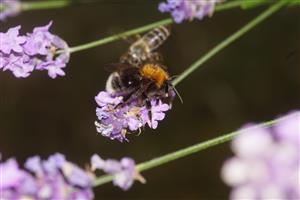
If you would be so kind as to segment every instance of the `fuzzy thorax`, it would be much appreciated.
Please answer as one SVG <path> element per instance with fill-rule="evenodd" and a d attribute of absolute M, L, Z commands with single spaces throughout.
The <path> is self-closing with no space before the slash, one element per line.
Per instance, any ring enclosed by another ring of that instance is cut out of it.
<path fill-rule="evenodd" d="M 156 86 L 159 88 L 161 88 L 165 81 L 168 80 L 169 76 L 168 74 L 160 65 L 156 64 L 146 64 L 140 68 L 140 72 L 143 78 L 149 79 L 155 82 Z"/>

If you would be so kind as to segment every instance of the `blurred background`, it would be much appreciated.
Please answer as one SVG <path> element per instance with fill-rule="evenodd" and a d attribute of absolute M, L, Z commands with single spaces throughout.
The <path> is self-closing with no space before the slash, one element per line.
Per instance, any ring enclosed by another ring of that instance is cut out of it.
<path fill-rule="evenodd" d="M 66 155 L 67 159 L 82 166 L 89 161 L 90 155 L 97 153 L 104 158 L 114 158 L 119 159 L 124 156 L 129 156 L 135 159 L 138 163 L 235 130 L 248 122 L 260 122 L 277 117 L 300 107 L 300 45 L 299 8 L 292 7 L 281 10 L 207 62 L 177 86 L 184 100 L 183 105 L 176 98 L 172 110 L 168 112 L 166 118 L 156 130 L 147 129 L 139 136 L 129 135 L 130 142 L 122 144 L 117 141 L 112 141 L 97 134 L 94 126 L 96 105 L 94 98 L 104 87 L 109 73 L 104 69 L 105 65 L 118 61 L 119 57 L 128 47 L 128 43 L 121 40 L 92 49 L 72 54 L 66 70 L 67 76 L 53 80 L 48 77 L 46 72 L 35 72 L 27 79 L 17 79 L 9 72 L 0 72 L 0 151 L 5 159 L 12 156 L 23 162 L 26 158 L 37 154 L 45 158 L 58 151 Z M 71 6 L 66 8 L 25 12 L 0 24 L 0 31 L 4 32 L 10 27 L 22 24 L 22 33 L 31 32 L 33 27 L 44 25 L 53 20 L 51 31 L 66 40 L 70 46 L 78 45 L 163 19 L 170 16 L 157 11 L 158 1 L 113 0 L 90 4 Z M 146 186 L 136 182 L 129 191 L 124 192 L 110 183 L 94 189 L 97 199 L 227 199 L 229 191 L 220 178 L 220 169 L 224 161 L 232 155 L 229 144 L 227 143 L 147 171 L 142 173 L 147 180 Z M 166 64 L 169 68 L 171 75 L 178 75 L 202 55 L 264 10 L 265 6 L 249 10 L 233 9 L 216 13 L 212 18 L 172 26 L 172 35 L 161 49 Z"/>

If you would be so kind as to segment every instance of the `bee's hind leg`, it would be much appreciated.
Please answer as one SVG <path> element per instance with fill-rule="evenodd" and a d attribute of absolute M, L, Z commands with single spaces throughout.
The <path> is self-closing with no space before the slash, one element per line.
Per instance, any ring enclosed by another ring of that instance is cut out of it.
<path fill-rule="evenodd" d="M 151 101 L 148 96 L 144 93 L 142 95 L 145 100 L 145 105 L 148 111 L 148 117 L 151 123 L 152 123 L 152 116 L 151 107 L 152 109 Z"/>

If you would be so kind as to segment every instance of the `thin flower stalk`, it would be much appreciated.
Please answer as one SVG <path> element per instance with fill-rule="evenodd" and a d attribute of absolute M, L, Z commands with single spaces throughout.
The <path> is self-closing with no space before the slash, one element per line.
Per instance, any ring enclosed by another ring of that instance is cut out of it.
<path fill-rule="evenodd" d="M 196 144 L 177 151 L 161 156 L 145 162 L 141 163 L 136 166 L 136 171 L 140 172 L 156 167 L 160 166 L 169 162 L 191 155 L 218 145 L 232 140 L 237 136 L 242 133 L 241 130 L 239 130 L 214 138 L 207 141 Z M 287 116 L 289 117 L 284 117 L 273 120 L 267 121 L 265 122 L 249 128 L 243 129 L 243 132 L 257 129 L 262 128 L 267 128 L 272 126 L 292 116 Z M 98 178 L 94 181 L 93 186 L 96 187 L 102 185 L 111 181 L 115 178 L 111 175 L 105 175 Z"/>
<path fill-rule="evenodd" d="M 207 61 L 219 52 L 232 43 L 251 30 L 255 27 L 273 14 L 281 8 L 286 4 L 286 0 L 282 0 L 272 6 L 252 20 L 247 24 L 236 32 L 220 43 L 208 52 L 189 67 L 180 75 L 173 81 L 173 85 L 177 85 L 179 83 L 201 66 Z"/>

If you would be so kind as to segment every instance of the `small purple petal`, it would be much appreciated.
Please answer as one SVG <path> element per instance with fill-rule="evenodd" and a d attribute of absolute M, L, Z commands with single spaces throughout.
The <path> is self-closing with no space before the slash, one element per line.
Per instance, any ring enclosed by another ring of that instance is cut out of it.
<path fill-rule="evenodd" d="M 20 53 L 24 50 L 23 49 L 21 45 L 25 43 L 26 39 L 27 38 L 23 36 L 19 36 L 19 31 L 21 28 L 21 26 L 17 26 L 13 28 L 11 28 L 5 33 L 0 33 L 0 51 L 1 51 L 6 54 L 10 54 L 12 50 L 13 51 L 19 53 Z"/>
<path fill-rule="evenodd" d="M 0 163 L 1 180 L 1 184 L 0 188 L 7 189 L 5 188 L 16 187 L 21 184 L 25 176 L 25 173 L 21 170 L 20 170 L 17 162 L 13 159 L 10 159 L 4 163 Z"/>

